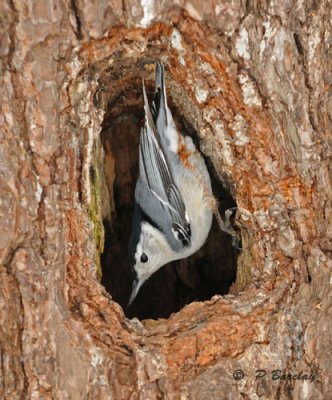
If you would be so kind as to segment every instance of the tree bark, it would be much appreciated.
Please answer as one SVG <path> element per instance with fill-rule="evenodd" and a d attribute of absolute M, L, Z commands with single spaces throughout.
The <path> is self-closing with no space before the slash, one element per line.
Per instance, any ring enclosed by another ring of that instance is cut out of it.
<path fill-rule="evenodd" d="M 0 182 L 0 398 L 7 399 L 289 399 L 332 399 L 331 374 L 331 253 L 332 249 L 331 162 L 332 97 L 331 92 L 331 5 L 329 1 L 231 2 L 191 0 L 138 2 L 133 0 L 101 2 L 74 0 L 62 2 L 0 2 L 1 101 Z M 216 296 L 206 302 L 193 302 L 167 319 L 147 320 L 129 319 L 100 283 L 100 258 L 105 242 L 103 219 L 112 222 L 116 202 L 112 191 L 117 165 L 99 133 L 121 115 L 142 112 L 141 78 L 151 87 L 155 59 L 162 60 L 166 68 L 171 104 L 197 133 L 201 150 L 209 161 L 217 178 L 236 200 L 244 250 L 237 260 L 237 278 L 228 295 Z"/>

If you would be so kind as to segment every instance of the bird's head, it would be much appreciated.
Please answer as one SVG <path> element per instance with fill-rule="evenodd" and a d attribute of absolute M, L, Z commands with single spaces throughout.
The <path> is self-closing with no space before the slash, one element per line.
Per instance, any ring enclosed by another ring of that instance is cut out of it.
<path fill-rule="evenodd" d="M 174 255 L 164 235 L 160 230 L 153 226 L 148 222 L 143 220 L 140 224 L 138 231 L 136 233 L 136 240 L 134 240 L 132 234 L 131 243 L 129 247 L 129 254 L 131 261 L 131 267 L 134 277 L 131 295 L 128 303 L 128 307 L 133 302 L 144 282 L 155 272 L 161 267 L 174 259 Z"/>

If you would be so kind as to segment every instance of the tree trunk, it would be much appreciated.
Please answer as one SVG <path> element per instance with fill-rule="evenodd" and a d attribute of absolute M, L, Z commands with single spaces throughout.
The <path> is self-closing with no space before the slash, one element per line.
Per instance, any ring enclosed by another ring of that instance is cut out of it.
<path fill-rule="evenodd" d="M 17 399 L 316 399 L 332 399 L 331 374 L 331 272 L 332 228 L 330 143 L 332 124 L 331 59 L 332 55 L 331 2 L 325 1 L 240 2 L 211 0 L 143 1 L 132 0 L 100 2 L 73 0 L 69 1 L 2 2 L 0 6 L 1 53 L 0 236 L 0 399 Z M 154 62 L 158 59 L 164 62 L 171 107 L 180 128 L 194 137 L 207 161 L 222 209 L 237 204 L 237 221 L 242 237 L 243 249 L 240 255 L 231 248 L 229 240 L 214 230 L 207 246 L 194 260 L 166 269 L 132 310 L 125 309 L 131 279 L 123 256 L 126 250 L 137 167 L 137 147 L 143 112 L 141 82 L 144 77 L 150 94 L 153 84 Z M 207 275 L 213 271 L 206 287 L 202 284 L 201 269 Z M 179 282 L 189 290 L 178 289 Z M 212 290 L 211 281 L 219 281 Z M 202 269 L 196 268 L 201 259 Z"/>

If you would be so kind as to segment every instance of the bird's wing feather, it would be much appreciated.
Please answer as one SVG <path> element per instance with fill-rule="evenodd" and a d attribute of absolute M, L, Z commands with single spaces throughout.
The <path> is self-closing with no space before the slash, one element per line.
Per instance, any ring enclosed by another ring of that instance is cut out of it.
<path fill-rule="evenodd" d="M 168 225 L 172 227 L 176 233 L 180 232 L 186 239 L 190 243 L 190 235 L 189 222 L 186 215 L 186 210 L 183 198 L 174 181 L 170 172 L 161 144 L 159 134 L 154 123 L 148 102 L 144 85 L 143 83 L 143 88 L 145 112 L 146 117 L 144 127 L 141 133 L 139 153 L 139 163 L 140 177 L 143 183 L 153 195 L 156 201 L 160 202 L 163 209 L 165 218 L 168 219 Z"/>

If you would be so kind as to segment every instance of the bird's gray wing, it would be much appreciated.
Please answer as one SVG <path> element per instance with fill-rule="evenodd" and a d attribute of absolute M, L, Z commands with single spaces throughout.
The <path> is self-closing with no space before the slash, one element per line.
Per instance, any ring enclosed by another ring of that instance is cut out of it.
<path fill-rule="evenodd" d="M 141 132 L 139 152 L 139 168 L 140 178 L 142 182 L 152 194 L 155 201 L 159 202 L 163 211 L 162 216 L 166 222 L 162 225 L 171 227 L 174 236 L 184 244 L 189 244 L 191 235 L 189 223 L 183 198 L 174 181 L 170 172 L 165 155 L 164 155 L 158 132 L 154 123 L 148 102 L 144 85 L 143 83 L 143 89 L 145 113 L 145 125 Z"/>

